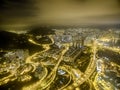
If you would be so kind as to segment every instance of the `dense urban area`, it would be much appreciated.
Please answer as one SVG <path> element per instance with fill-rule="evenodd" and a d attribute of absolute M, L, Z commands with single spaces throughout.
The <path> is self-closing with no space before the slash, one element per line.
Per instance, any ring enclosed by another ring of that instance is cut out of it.
<path fill-rule="evenodd" d="M 95 28 L 82 28 L 78 27 L 80 28 L 53 28 L 49 30 L 48 28 L 37 28 L 34 30 L 29 30 L 24 33 L 17 33 L 18 31 L 14 32 L 2 30 L 0 32 L 0 43 L 1 41 L 0 48 L 0 90 L 120 90 L 120 29 L 108 28 L 104 30 L 105 29 Z"/>

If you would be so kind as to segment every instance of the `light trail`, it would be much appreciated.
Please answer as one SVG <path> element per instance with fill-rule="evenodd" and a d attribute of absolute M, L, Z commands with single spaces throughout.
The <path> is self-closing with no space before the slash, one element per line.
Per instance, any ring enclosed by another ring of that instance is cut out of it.
<path fill-rule="evenodd" d="M 1 79 L 0 80 L 0 85 L 6 84 L 6 83 L 10 81 L 10 78 L 14 76 L 14 74 L 11 74 Z"/>
<path fill-rule="evenodd" d="M 45 72 L 45 73 L 41 79 L 37 82 L 33 84 L 22 88 L 22 90 L 37 90 L 39 85 L 46 77 L 48 73 L 47 67 L 46 69 L 44 66 Z"/>
<path fill-rule="evenodd" d="M 115 47 L 111 47 L 105 46 L 102 44 L 98 42 L 97 43 L 98 47 L 104 49 L 111 50 L 112 51 L 120 54 L 120 48 Z"/>
<path fill-rule="evenodd" d="M 99 88 L 97 84 L 98 74 L 99 73 L 97 73 L 94 80 L 93 84 L 95 88 L 95 90 L 99 90 Z"/>
<path fill-rule="evenodd" d="M 77 80 L 72 83 L 72 84 L 62 90 L 71 90 L 78 87 L 79 86 L 88 79 L 89 79 L 90 75 L 91 76 L 95 69 L 95 66 L 96 62 L 95 64 L 96 60 L 96 54 L 97 50 L 96 52 L 97 49 L 96 44 L 96 40 L 93 44 L 92 52 L 93 54 L 91 58 L 90 62 L 85 72 L 82 76 L 83 77 L 81 77 Z M 78 71 L 77 73 L 79 74 Z"/>
<path fill-rule="evenodd" d="M 41 44 L 37 43 L 33 40 L 32 39 L 28 39 L 28 41 L 36 45 L 42 46 L 44 49 L 43 51 L 37 52 L 30 56 L 26 59 L 26 63 L 28 63 L 33 64 L 31 65 L 35 68 L 31 71 L 34 72 L 36 69 L 36 63 L 31 60 L 38 55 L 43 53 L 44 52 L 48 51 L 50 49 L 50 45 L 54 43 L 54 41 L 50 35 L 49 37 L 51 38 L 52 42 L 51 44 Z M 23 87 L 22 90 L 36 90 L 40 85 L 46 77 L 48 73 L 47 68 L 43 67 L 45 68 L 45 75 L 41 78 L 43 79 L 41 79 L 37 82 L 29 86 Z M 42 64 L 42 63 L 41 62 L 41 64 Z"/>
<path fill-rule="evenodd" d="M 37 55 L 42 53 L 50 49 L 50 45 L 54 44 L 54 40 L 53 40 L 52 36 L 49 35 L 49 39 L 50 38 L 52 42 L 49 44 L 40 44 L 36 42 L 32 39 L 28 39 L 29 42 L 39 46 L 41 46 L 45 49 L 43 51 L 37 52 L 30 56 L 26 59 L 26 63 L 34 63 L 31 61 L 33 57 L 37 56 Z"/>
<path fill-rule="evenodd" d="M 72 76 L 70 71 L 70 67 L 69 67 L 66 65 L 62 66 L 59 67 L 59 68 L 65 71 L 69 74 L 70 78 L 67 84 L 62 87 L 59 89 L 57 90 L 62 90 L 69 85 L 72 79 Z"/>
<path fill-rule="evenodd" d="M 26 63 L 30 63 L 33 67 L 32 73 L 33 72 L 37 69 L 36 68 L 35 62 L 32 61 L 32 59 L 38 55 L 43 53 L 49 50 L 50 48 L 49 44 L 44 44 L 46 45 L 37 43 L 33 40 L 32 39 L 28 39 L 28 41 L 36 45 L 41 46 L 45 49 L 44 50 L 39 52 L 37 52 L 32 55 L 28 57 L 27 56 Z M 52 38 L 52 43 L 50 45 L 54 43 L 53 39 Z"/>
<path fill-rule="evenodd" d="M 88 81 L 90 88 L 89 90 L 93 90 L 94 87 L 92 82 L 89 78 Z"/>
<path fill-rule="evenodd" d="M 52 83 L 56 76 L 56 72 L 59 65 L 63 58 L 63 56 L 68 49 L 68 47 L 65 47 L 65 48 L 62 52 L 58 60 L 58 62 L 55 66 L 51 73 L 47 76 L 46 74 L 45 77 L 36 83 L 32 85 L 29 86 L 31 87 L 25 87 L 24 86 L 23 90 L 28 90 L 28 89 L 29 88 L 29 90 L 37 89 L 38 89 L 42 90 L 46 88 Z M 32 62 L 32 58 L 38 55 L 39 54 L 40 54 L 50 49 L 50 45 L 54 43 L 54 41 L 50 35 L 49 37 L 51 38 L 52 42 L 51 44 L 42 44 L 42 45 L 37 43 L 34 41 L 30 39 L 28 40 L 32 43 L 40 46 L 44 46 L 42 47 L 46 49 L 40 52 L 37 52 L 26 59 L 26 63 L 29 63 L 34 64 L 34 62 Z"/>
<path fill-rule="evenodd" d="M 49 75 L 40 83 L 38 87 L 40 90 L 44 90 L 46 88 L 52 83 L 56 76 L 56 72 L 60 63 L 63 59 L 63 56 L 69 48 L 68 47 L 64 47 L 66 48 L 61 52 L 60 58 L 59 56 L 58 61 L 57 63 Z"/>

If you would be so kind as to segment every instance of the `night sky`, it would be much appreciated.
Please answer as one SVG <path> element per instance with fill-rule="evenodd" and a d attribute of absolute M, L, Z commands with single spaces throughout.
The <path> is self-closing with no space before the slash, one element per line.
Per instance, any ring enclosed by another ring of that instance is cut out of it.
<path fill-rule="evenodd" d="M 120 22 L 120 0 L 0 0 L 0 26 L 9 25 L 34 25 L 38 24 L 43 25 L 67 25 L 92 24 L 119 24 Z"/>

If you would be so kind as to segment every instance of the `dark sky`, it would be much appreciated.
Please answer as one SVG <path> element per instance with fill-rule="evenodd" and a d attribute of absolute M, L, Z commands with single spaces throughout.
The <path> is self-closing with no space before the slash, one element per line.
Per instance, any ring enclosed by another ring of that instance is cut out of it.
<path fill-rule="evenodd" d="M 0 25 L 33 25 L 37 24 L 54 25 L 64 25 L 89 24 L 116 24 L 120 23 L 120 0 L 0 0 Z"/>

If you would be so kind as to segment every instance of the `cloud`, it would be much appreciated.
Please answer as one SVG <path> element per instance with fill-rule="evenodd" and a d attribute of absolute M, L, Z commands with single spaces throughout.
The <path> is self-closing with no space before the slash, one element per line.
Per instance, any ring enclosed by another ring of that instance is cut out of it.
<path fill-rule="evenodd" d="M 26 0 L 25 4 L 23 1 L 17 0 L 19 1 L 13 0 L 4 0 L 9 2 L 7 5 L 12 8 L 11 9 L 7 8 L 3 9 L 1 14 L 0 15 L 3 22 L 1 23 L 23 23 L 21 22 L 32 24 L 56 24 L 78 24 L 100 23 L 119 23 L 120 19 L 120 0 Z M 6 5 L 1 4 L 4 6 Z M 10 3 L 11 1 L 11 5 Z"/>

